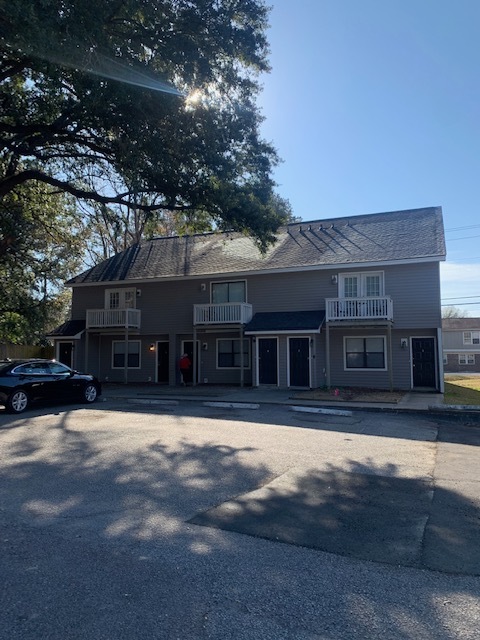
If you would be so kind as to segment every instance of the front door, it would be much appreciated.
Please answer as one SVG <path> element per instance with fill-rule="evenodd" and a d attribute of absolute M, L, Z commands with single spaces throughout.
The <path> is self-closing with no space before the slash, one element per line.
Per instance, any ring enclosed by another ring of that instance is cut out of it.
<path fill-rule="evenodd" d="M 169 341 L 158 341 L 157 344 L 157 382 L 161 384 L 169 384 Z"/>
<path fill-rule="evenodd" d="M 73 362 L 72 358 L 73 352 L 73 342 L 60 342 L 58 345 L 58 361 L 68 366 L 69 367 L 73 367 Z"/>
<path fill-rule="evenodd" d="M 412 355 L 413 377 L 413 387 L 436 388 L 435 363 L 435 342 L 434 338 L 412 338 Z"/>
<path fill-rule="evenodd" d="M 289 386 L 294 387 L 310 387 L 310 377 L 309 338 L 302 337 L 300 338 L 289 338 Z"/>
<path fill-rule="evenodd" d="M 182 354 L 185 353 L 187 354 L 191 362 L 193 367 L 194 358 L 193 357 L 193 340 L 182 341 Z M 199 383 L 200 369 L 200 344 L 197 339 L 196 368 L 196 374 L 195 379 L 196 383 Z"/>
<path fill-rule="evenodd" d="M 259 380 L 259 384 L 274 385 L 278 385 L 278 371 L 277 338 L 258 338 L 258 358 Z"/>

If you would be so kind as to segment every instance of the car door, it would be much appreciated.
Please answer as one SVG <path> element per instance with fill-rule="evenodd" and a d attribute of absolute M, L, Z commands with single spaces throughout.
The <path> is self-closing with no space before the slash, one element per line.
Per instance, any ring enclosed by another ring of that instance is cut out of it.
<path fill-rule="evenodd" d="M 80 382 L 74 378 L 72 370 L 65 365 L 59 362 L 50 362 L 49 365 L 50 380 L 49 385 L 49 395 L 51 400 L 57 402 L 61 402 L 64 400 L 68 400 L 80 393 L 79 386 Z"/>
<path fill-rule="evenodd" d="M 42 362 L 29 362 L 18 367 L 13 371 L 14 375 L 18 376 L 19 386 L 23 387 L 27 392 L 31 400 L 42 399 L 49 399 L 51 377 L 50 372 L 48 367 L 48 363 Z"/>

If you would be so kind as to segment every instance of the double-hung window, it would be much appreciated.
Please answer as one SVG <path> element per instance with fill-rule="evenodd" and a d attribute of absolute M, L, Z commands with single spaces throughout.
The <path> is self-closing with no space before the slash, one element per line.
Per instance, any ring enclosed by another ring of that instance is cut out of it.
<path fill-rule="evenodd" d="M 367 369 L 386 370 L 386 358 L 385 337 L 381 336 L 372 336 L 370 337 L 344 337 L 344 346 L 345 369 Z"/>
<path fill-rule="evenodd" d="M 475 355 L 473 354 L 459 354 L 458 359 L 460 365 L 474 365 L 475 363 Z"/>
<path fill-rule="evenodd" d="M 112 368 L 125 368 L 125 341 L 114 341 L 112 347 Z M 137 369 L 140 368 L 140 341 L 128 341 L 128 347 L 127 368 Z"/>
<path fill-rule="evenodd" d="M 463 334 L 463 343 L 466 345 L 476 345 L 480 344 L 480 332 L 478 331 L 464 331 Z"/>
<path fill-rule="evenodd" d="M 211 298 L 213 304 L 221 304 L 235 302 L 246 302 L 246 281 L 232 281 L 230 282 L 216 282 L 211 284 Z"/>

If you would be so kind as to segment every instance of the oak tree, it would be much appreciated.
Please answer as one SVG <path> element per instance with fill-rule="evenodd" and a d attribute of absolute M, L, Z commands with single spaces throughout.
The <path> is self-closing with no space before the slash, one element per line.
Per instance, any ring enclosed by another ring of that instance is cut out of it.
<path fill-rule="evenodd" d="M 274 232 L 288 214 L 288 204 L 276 195 L 272 172 L 279 158 L 273 146 L 260 137 L 261 115 L 256 103 L 259 87 L 259 74 L 269 71 L 266 32 L 269 10 L 262 0 L 101 0 L 1 0 L 0 19 L 0 198 L 12 197 L 23 184 L 38 182 L 82 200 L 108 207 L 114 205 L 133 207 L 148 216 L 150 212 L 167 212 L 173 221 L 208 217 L 215 228 L 243 230 L 252 234 L 263 248 L 273 237 Z"/>

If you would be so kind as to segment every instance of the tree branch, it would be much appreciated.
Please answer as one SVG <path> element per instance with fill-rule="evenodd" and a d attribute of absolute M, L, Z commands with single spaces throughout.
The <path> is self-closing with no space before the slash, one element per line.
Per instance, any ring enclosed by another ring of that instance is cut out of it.
<path fill-rule="evenodd" d="M 117 204 L 132 207 L 132 203 L 129 197 L 141 194 L 154 194 L 159 195 L 153 190 L 146 190 L 128 191 L 110 196 L 106 196 L 98 193 L 93 190 L 83 189 L 68 182 L 55 178 L 36 169 L 30 169 L 18 173 L 0 180 L 0 199 L 11 192 L 17 186 L 33 180 L 39 181 L 69 193 L 78 199 L 91 200 L 103 204 Z M 163 202 L 162 203 L 152 204 L 135 203 L 135 208 L 148 212 L 163 209 L 175 211 L 183 211 L 194 210 L 193 205 L 174 205 Z"/>

